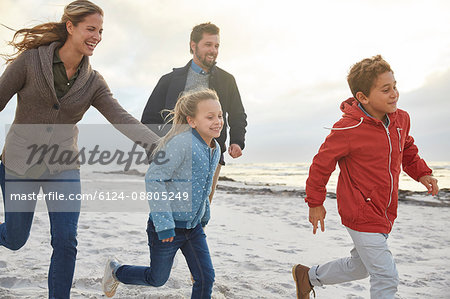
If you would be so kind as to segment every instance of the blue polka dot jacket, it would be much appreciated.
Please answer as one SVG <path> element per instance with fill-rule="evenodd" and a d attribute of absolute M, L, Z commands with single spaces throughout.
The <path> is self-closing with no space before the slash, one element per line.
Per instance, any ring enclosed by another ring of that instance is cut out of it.
<path fill-rule="evenodd" d="M 220 158 L 220 147 L 216 140 L 213 140 L 215 146 L 210 148 L 194 128 L 173 137 L 162 149 L 165 158 L 151 163 L 145 177 L 147 197 L 150 208 L 150 219 L 153 223 L 159 239 L 162 240 L 175 236 L 175 228 L 192 229 L 200 223 L 203 227 L 208 223 L 210 216 L 209 196 L 211 189 L 213 177 Z"/>

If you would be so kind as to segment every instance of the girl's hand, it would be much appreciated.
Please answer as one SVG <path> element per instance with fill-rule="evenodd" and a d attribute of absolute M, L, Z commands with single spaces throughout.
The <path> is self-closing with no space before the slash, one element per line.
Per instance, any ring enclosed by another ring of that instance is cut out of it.
<path fill-rule="evenodd" d="M 430 175 L 427 175 L 420 178 L 419 181 L 421 183 L 427 188 L 429 194 L 432 194 L 433 196 L 437 194 L 439 190 L 439 188 L 437 184 L 438 180 L 434 178 L 434 177 Z"/>
<path fill-rule="evenodd" d="M 174 237 L 169 237 L 171 238 L 163 239 L 162 241 L 163 243 L 168 242 L 172 242 L 174 239 Z"/>

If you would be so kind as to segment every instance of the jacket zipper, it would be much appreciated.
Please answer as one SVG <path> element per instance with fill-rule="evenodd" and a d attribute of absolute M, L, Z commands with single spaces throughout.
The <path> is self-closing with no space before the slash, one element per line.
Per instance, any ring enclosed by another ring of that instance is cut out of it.
<path fill-rule="evenodd" d="M 399 146 L 400 152 L 402 152 L 401 139 L 401 132 L 402 128 L 397 128 L 397 130 L 399 138 Z"/>
<path fill-rule="evenodd" d="M 387 213 L 387 211 L 390 206 L 392 201 L 393 185 L 393 176 L 391 170 L 391 160 L 392 150 L 392 146 L 389 129 L 386 126 L 385 128 L 389 143 L 389 163 L 388 168 L 390 177 L 391 185 L 389 200 L 388 206 L 386 208 L 385 212 L 385 216 L 388 221 L 390 225 L 390 228 L 392 228 L 392 223 L 389 219 Z"/>

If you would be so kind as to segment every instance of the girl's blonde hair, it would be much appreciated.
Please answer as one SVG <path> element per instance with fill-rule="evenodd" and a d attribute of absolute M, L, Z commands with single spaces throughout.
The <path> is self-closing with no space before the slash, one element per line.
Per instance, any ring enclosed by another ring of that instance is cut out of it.
<path fill-rule="evenodd" d="M 43 45 L 47 45 L 55 41 L 58 41 L 62 43 L 66 42 L 68 34 L 66 27 L 66 24 L 69 20 L 75 27 L 88 16 L 97 13 L 103 16 L 103 10 L 95 4 L 87 0 L 76 0 L 65 6 L 63 15 L 60 22 L 51 22 L 38 25 L 32 28 L 26 28 L 18 30 L 14 35 L 12 41 L 8 43 L 16 49 L 16 53 L 9 55 L 4 55 L 7 64 L 13 61 L 25 50 L 37 48 Z"/>
<path fill-rule="evenodd" d="M 186 131 L 190 128 L 188 125 L 187 117 L 195 117 L 197 110 L 198 103 L 205 100 L 215 100 L 219 101 L 218 95 L 214 90 L 208 89 L 203 89 L 203 90 L 185 93 L 178 99 L 174 109 L 172 110 L 163 110 L 163 112 L 169 112 L 169 114 L 165 117 L 166 123 L 173 122 L 172 127 L 164 137 L 160 139 L 159 144 L 153 152 L 154 155 L 163 148 L 172 137 Z"/>

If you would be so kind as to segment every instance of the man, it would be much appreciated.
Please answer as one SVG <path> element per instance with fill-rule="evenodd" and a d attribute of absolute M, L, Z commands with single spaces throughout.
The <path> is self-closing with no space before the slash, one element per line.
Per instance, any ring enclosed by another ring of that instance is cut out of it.
<path fill-rule="evenodd" d="M 215 173 L 209 200 L 211 202 L 219 176 L 221 165 L 225 165 L 223 154 L 226 150 L 225 142 L 227 138 L 227 127 L 230 126 L 230 145 L 228 149 L 229 155 L 233 158 L 237 158 L 241 156 L 245 145 L 244 143 L 247 123 L 246 116 L 235 80 L 233 76 L 215 65 L 220 43 L 219 28 L 215 25 L 208 22 L 195 26 L 191 32 L 190 41 L 190 51 L 194 58 L 185 66 L 180 68 L 174 68 L 172 72 L 161 77 L 157 85 L 153 91 L 144 110 L 141 121 L 145 124 L 164 124 L 166 114 L 162 113 L 165 109 L 173 109 L 177 100 L 182 92 L 210 88 L 217 92 L 222 108 L 224 120 L 224 125 L 219 138 L 217 140 L 222 150 L 220 162 Z M 168 131 L 163 126 L 159 126 L 156 133 L 162 136 Z"/>

